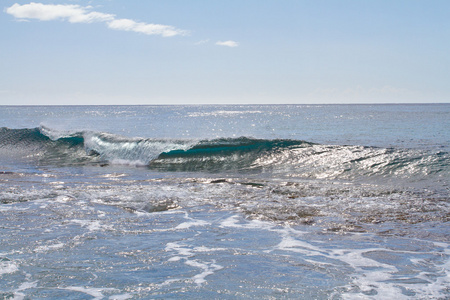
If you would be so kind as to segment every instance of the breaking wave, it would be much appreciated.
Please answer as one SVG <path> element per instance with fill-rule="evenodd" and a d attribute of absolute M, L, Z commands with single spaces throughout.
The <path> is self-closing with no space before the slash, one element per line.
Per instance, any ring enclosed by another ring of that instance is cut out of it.
<path fill-rule="evenodd" d="M 248 172 L 267 172 L 281 174 L 292 177 L 327 179 L 355 179 L 363 177 L 388 178 L 412 178 L 416 181 L 430 179 L 442 181 L 449 177 L 450 156 L 448 152 L 416 149 L 383 148 L 349 145 L 322 145 L 300 140 L 278 139 L 259 139 L 246 137 L 205 140 L 190 140 L 130 138 L 108 133 L 90 131 L 68 132 L 57 131 L 43 126 L 38 128 L 22 129 L 0 128 L 0 155 L 14 155 L 40 164 L 73 165 L 97 164 L 101 165 L 116 164 L 139 165 L 160 171 L 221 172 L 229 171 Z"/>

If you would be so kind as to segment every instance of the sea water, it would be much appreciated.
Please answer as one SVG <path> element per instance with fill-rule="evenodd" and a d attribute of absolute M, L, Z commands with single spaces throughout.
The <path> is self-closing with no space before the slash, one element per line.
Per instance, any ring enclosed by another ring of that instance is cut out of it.
<path fill-rule="evenodd" d="M 449 177 L 450 173 L 450 104 L 445 104 L 412 105 L 301 105 L 203 106 L 0 106 L 0 265 L 0 299 L 156 299 L 179 298 L 241 299 L 450 299 Z"/>

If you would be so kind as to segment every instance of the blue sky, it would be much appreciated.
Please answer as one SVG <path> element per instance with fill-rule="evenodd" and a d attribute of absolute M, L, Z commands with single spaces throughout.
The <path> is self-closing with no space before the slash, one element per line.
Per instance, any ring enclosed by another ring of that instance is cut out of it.
<path fill-rule="evenodd" d="M 75 0 L 31 1 L 3 0 L 0 21 L 0 104 L 222 104 L 285 103 L 361 103 L 450 102 L 450 1 L 424 0 L 387 1 L 337 0 L 226 0 L 163 0 L 153 1 L 107 0 L 89 1 Z"/>

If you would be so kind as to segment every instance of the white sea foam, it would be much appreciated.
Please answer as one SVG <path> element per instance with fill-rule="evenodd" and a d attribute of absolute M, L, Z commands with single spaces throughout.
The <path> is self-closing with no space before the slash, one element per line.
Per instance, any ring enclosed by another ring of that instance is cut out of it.
<path fill-rule="evenodd" d="M 53 182 L 49 182 L 48 184 L 56 186 L 55 187 L 55 188 L 58 187 L 58 188 L 64 184 L 64 182 L 62 181 L 51 181 Z"/>
<path fill-rule="evenodd" d="M 29 281 L 22 283 L 17 289 L 13 291 L 14 295 L 14 300 L 22 300 L 26 298 L 26 295 L 23 291 L 37 287 L 37 281 L 31 282 L 27 282 Z"/>
<path fill-rule="evenodd" d="M 127 176 L 129 174 L 123 173 L 110 173 L 108 174 L 101 175 L 98 177 L 103 178 L 107 178 L 113 180 L 118 180 L 119 178 Z"/>
<path fill-rule="evenodd" d="M 109 296 L 109 299 L 112 300 L 124 300 L 133 298 L 133 295 L 129 293 L 125 293 L 120 295 L 115 295 Z"/>
<path fill-rule="evenodd" d="M 394 273 L 398 272 L 397 268 L 389 264 L 381 263 L 363 256 L 363 254 L 372 251 L 377 251 L 382 249 L 368 249 L 358 250 L 353 249 L 349 250 L 342 250 L 332 251 L 332 257 L 348 264 L 355 270 L 352 277 L 354 278 L 349 288 L 357 286 L 356 287 L 364 294 L 375 292 L 377 299 L 408 299 L 408 298 L 399 287 L 397 283 L 389 282 L 393 277 Z M 353 292 L 343 293 L 342 295 L 344 299 L 353 299 L 363 296 L 358 293 L 356 295 L 354 290 Z"/>
<path fill-rule="evenodd" d="M 238 215 L 234 215 L 234 216 L 229 217 L 221 222 L 219 226 L 222 227 L 242 228 L 253 229 L 266 229 L 266 230 L 274 228 L 274 224 L 269 222 L 258 220 L 253 220 L 243 223 L 238 220 L 239 216 Z"/>
<path fill-rule="evenodd" d="M 68 195 L 60 195 L 54 200 L 55 202 L 64 203 L 70 201 L 75 200 L 75 197 Z"/>
<path fill-rule="evenodd" d="M 170 107 L 10 108 L 1 112 L 9 128 L 38 124 L 44 116 L 72 131 L 47 133 L 53 138 L 72 137 L 55 143 L 34 134 L 35 130 L 0 130 L 8 135 L 21 134 L 5 146 L 21 151 L 21 145 L 46 151 L 29 151 L 19 154 L 32 158 L 25 164 L 4 158 L 7 168 L 0 176 L 0 228 L 2 256 L 7 258 L 0 263 L 0 294 L 25 299 L 58 293 L 80 298 L 101 299 L 210 297 L 215 298 L 261 298 L 376 299 L 388 298 L 449 299 L 450 275 L 449 244 L 432 242 L 446 240 L 448 208 L 448 131 L 436 131 L 447 119 L 449 106 L 376 106 L 298 106 Z M 242 140 L 227 139 L 233 136 L 256 136 L 271 145 L 255 152 L 244 147 L 221 154 L 221 140 L 241 145 Z M 149 169 L 109 166 L 105 163 L 135 165 L 159 157 Z M 297 144 L 285 147 L 286 139 L 305 140 L 322 144 Z M 147 138 L 129 138 L 125 136 L 165 137 L 160 141 Z M 422 143 L 429 145 L 430 151 L 415 151 Z M 89 123 L 89 132 L 73 132 Z M 210 174 L 201 166 L 215 166 Z M 178 208 L 178 210 L 153 212 L 153 210 Z M 89 155 L 83 153 L 83 138 Z M 24 271 L 32 274 L 23 281 Z M 168 140 L 188 137 L 188 141 Z M 115 133 L 110 135 L 99 132 L 105 130 Z M 238 160 L 245 158 L 245 166 Z M 96 162 L 105 162 L 102 168 Z"/>
<path fill-rule="evenodd" d="M 322 255 L 324 254 L 323 249 L 322 249 L 304 241 L 299 240 L 294 238 L 290 236 L 283 236 L 282 241 L 274 248 L 277 249 L 286 251 L 290 251 L 307 255 L 307 256 Z"/>
<path fill-rule="evenodd" d="M 39 246 L 33 250 L 35 251 L 33 252 L 37 252 L 41 253 L 50 251 L 55 250 L 57 250 L 65 247 L 65 244 L 63 243 L 58 243 L 54 244 L 46 245 Z"/>
<path fill-rule="evenodd" d="M 111 292 L 115 292 L 119 290 L 112 288 L 91 288 L 76 286 L 68 286 L 70 287 L 59 288 L 61 289 L 79 292 L 83 293 L 90 296 L 94 297 L 94 300 L 98 300 L 103 299 L 105 297 L 103 293 L 106 291 Z M 124 298 L 127 299 L 129 298 Z"/>
<path fill-rule="evenodd" d="M 353 269 L 352 275 L 353 279 L 351 284 L 345 288 L 351 292 L 341 294 L 344 299 L 372 299 L 368 294 L 375 293 L 377 299 L 391 299 L 394 297 L 401 299 L 406 299 L 401 289 L 397 287 L 395 283 L 389 283 L 388 281 L 393 278 L 393 274 L 399 271 L 396 267 L 386 263 L 382 263 L 370 258 L 363 256 L 367 253 L 375 251 L 386 251 L 386 249 L 380 248 L 350 249 L 328 249 L 321 247 L 315 246 L 308 242 L 296 239 L 284 233 L 282 240 L 275 248 L 279 250 L 295 252 L 311 257 L 307 261 L 313 264 L 324 265 L 323 258 L 332 261 L 341 262 Z M 357 286 L 360 292 L 353 290 Z"/>
<path fill-rule="evenodd" d="M 208 252 L 221 251 L 225 251 L 228 249 L 224 248 L 211 248 L 203 246 L 199 246 L 201 247 L 195 247 L 194 250 L 196 252 Z"/>
<path fill-rule="evenodd" d="M 313 265 L 322 266 L 329 266 L 350 268 L 351 282 L 337 294 L 344 299 L 410 299 L 410 295 L 404 292 L 414 294 L 416 298 L 437 299 L 444 298 L 448 291 L 444 287 L 450 284 L 449 268 L 450 260 L 441 265 L 436 267 L 442 268 L 437 278 L 431 279 L 430 272 L 419 272 L 416 276 L 404 275 L 405 282 L 422 278 L 423 283 L 417 282 L 410 284 L 401 283 L 402 273 L 398 266 L 377 260 L 368 256 L 373 252 L 383 252 L 401 255 L 431 255 L 429 251 L 416 251 L 400 250 L 396 251 L 383 248 L 344 248 L 338 249 L 326 247 L 323 241 L 306 240 L 302 237 L 306 232 L 294 230 L 288 227 L 280 228 L 272 224 L 259 221 L 243 221 L 236 215 L 227 218 L 220 223 L 218 227 L 229 228 L 259 230 L 274 232 L 279 234 L 281 241 L 271 249 L 262 252 L 271 253 L 275 250 L 297 253 L 304 255 L 303 259 Z M 444 243 L 435 243 L 436 246 L 444 249 L 442 254 L 450 257 L 448 245 Z M 412 264 L 420 264 L 423 259 L 415 260 L 411 258 Z M 424 263 L 431 264 L 427 259 Z"/>
<path fill-rule="evenodd" d="M 4 259 L 1 259 L 0 262 L 0 276 L 4 275 L 5 274 L 9 274 L 17 272 L 19 269 L 17 265 L 12 261 Z"/>
<path fill-rule="evenodd" d="M 146 166 L 148 165 L 148 161 L 138 160 L 132 160 L 116 158 L 115 159 L 111 159 L 109 162 L 113 165 L 121 165 L 132 166 L 141 167 Z"/>
<path fill-rule="evenodd" d="M 175 229 L 187 229 L 191 227 L 203 226 L 210 225 L 210 223 L 202 220 L 192 220 L 194 221 L 184 222 L 175 227 Z"/>
<path fill-rule="evenodd" d="M 71 222 L 79 225 L 86 228 L 90 231 L 95 232 L 93 231 L 107 230 L 111 230 L 113 229 L 112 225 L 109 225 L 103 224 L 98 220 L 82 220 L 73 219 Z"/>
<path fill-rule="evenodd" d="M 183 259 L 185 264 L 192 267 L 199 268 L 204 271 L 192 277 L 193 282 L 200 286 L 201 285 L 206 282 L 206 277 L 213 274 L 217 271 L 224 268 L 223 266 L 216 264 L 216 260 L 210 261 L 202 261 L 199 259 L 189 259 L 199 253 L 219 251 L 223 251 L 227 249 L 221 248 L 209 248 L 204 246 L 196 247 L 190 247 L 184 244 L 179 244 L 175 242 L 171 242 L 166 244 L 165 250 L 168 252 L 174 251 L 178 254 L 168 259 L 168 262 L 177 262 Z M 170 282 L 166 280 L 163 284 L 164 285 L 170 284 L 174 281 L 178 281 L 182 279 L 173 280 L 173 278 Z"/>
<path fill-rule="evenodd" d="M 0 205 L 0 212 L 5 212 L 10 211 L 15 209 L 11 206 L 13 205 L 9 205 L 3 204 L 4 205 Z"/>
<path fill-rule="evenodd" d="M 170 251 L 174 251 L 178 252 L 179 255 L 184 256 L 193 256 L 194 254 L 190 248 L 186 247 L 184 246 L 186 245 L 179 244 L 175 242 L 169 242 L 171 243 L 167 243 L 166 246 L 165 250 L 169 252 Z M 178 258 L 177 260 L 179 260 Z"/>
<path fill-rule="evenodd" d="M 223 269 L 223 266 L 216 264 L 215 261 L 209 262 L 200 262 L 197 260 L 186 260 L 186 264 L 190 266 L 202 269 L 203 271 L 193 277 L 193 281 L 198 285 L 201 285 L 206 282 L 206 277 L 213 274 L 217 271 Z"/>

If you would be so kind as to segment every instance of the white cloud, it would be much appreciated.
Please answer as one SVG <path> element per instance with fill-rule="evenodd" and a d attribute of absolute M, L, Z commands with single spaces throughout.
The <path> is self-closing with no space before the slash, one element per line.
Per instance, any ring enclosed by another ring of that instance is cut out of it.
<path fill-rule="evenodd" d="M 216 45 L 222 46 L 233 47 L 238 47 L 239 44 L 237 42 L 230 40 L 226 41 L 222 41 L 224 42 L 220 41 L 216 42 Z"/>
<path fill-rule="evenodd" d="M 179 35 L 188 35 L 187 31 L 178 29 L 172 26 L 157 24 L 149 24 L 141 22 L 137 22 L 129 19 L 116 19 L 115 15 L 102 13 L 101 12 L 91 11 L 91 6 L 84 7 L 77 5 L 57 5 L 37 3 L 32 2 L 24 5 L 15 4 L 5 10 L 9 14 L 20 20 L 33 19 L 37 19 L 42 21 L 61 20 L 65 20 L 71 23 L 82 23 L 103 22 L 107 24 L 108 28 L 118 30 L 132 31 L 149 35 L 160 35 L 164 37 L 169 37 Z"/>
<path fill-rule="evenodd" d="M 137 23 L 137 22 L 134 21 L 129 19 L 117 19 L 108 23 L 108 27 L 112 29 L 130 31 L 132 31 L 135 27 Z"/>
<path fill-rule="evenodd" d="M 181 30 L 176 28 L 172 26 L 157 24 L 149 24 L 140 22 L 136 22 L 132 20 L 128 19 L 116 19 L 108 23 L 108 27 L 112 29 L 118 30 L 131 31 L 137 32 L 149 35 L 160 35 L 164 37 L 169 37 L 177 35 L 187 35 L 187 31 Z"/>
<path fill-rule="evenodd" d="M 89 12 L 90 7 L 82 7 L 78 5 L 48 5 L 40 3 L 32 3 L 23 5 L 15 4 L 6 9 L 6 13 L 10 14 L 19 19 L 37 19 L 42 21 L 59 20 L 66 20 L 72 23 L 79 23 L 102 22 L 109 21 L 114 19 L 114 15 L 95 12 Z"/>
<path fill-rule="evenodd" d="M 200 45 L 208 43 L 210 40 L 208 39 L 204 39 L 206 40 L 201 40 L 195 43 L 195 45 Z"/>

